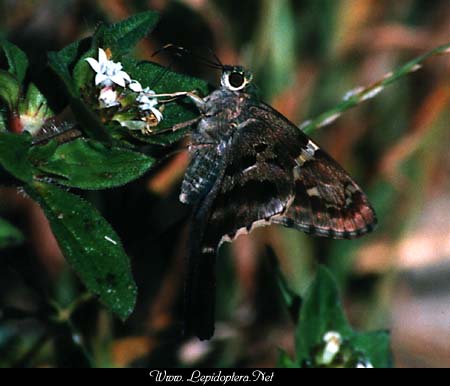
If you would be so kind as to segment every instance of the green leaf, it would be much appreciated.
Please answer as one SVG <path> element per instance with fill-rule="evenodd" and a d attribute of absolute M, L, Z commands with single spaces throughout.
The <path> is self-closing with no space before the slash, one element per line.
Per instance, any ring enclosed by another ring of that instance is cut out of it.
<path fill-rule="evenodd" d="M 210 91 L 208 83 L 202 80 L 177 73 L 169 70 L 157 64 L 149 62 L 137 62 L 134 58 L 125 57 L 122 62 L 126 71 L 130 74 L 132 78 L 137 80 L 141 83 L 143 87 L 149 87 L 157 93 L 173 93 L 181 91 L 197 91 L 202 95 L 208 95 Z M 188 121 L 195 118 L 199 115 L 197 108 L 190 104 L 188 100 L 185 98 L 170 103 L 164 104 L 163 121 L 156 127 L 153 135 L 149 136 L 145 136 L 138 132 L 129 132 L 135 137 L 142 141 L 154 144 L 159 144 L 163 145 L 172 143 L 177 141 L 183 137 L 188 129 L 179 131 L 174 133 L 168 132 L 158 134 L 158 130 L 165 130 L 177 124 Z"/>
<path fill-rule="evenodd" d="M 295 72 L 295 29 L 296 21 L 293 16 L 292 2 L 287 0 L 262 0 L 260 7 L 260 15 L 257 36 L 251 54 L 253 58 L 252 62 L 258 65 L 253 68 L 255 77 L 258 81 L 258 86 L 265 98 L 270 99 L 286 88 L 293 80 L 293 75 Z"/>
<path fill-rule="evenodd" d="M 75 50 L 79 46 L 74 46 L 68 51 L 64 49 L 58 52 L 52 52 L 48 53 L 49 64 L 52 69 L 60 78 L 63 82 L 69 95 L 70 104 L 74 115 L 82 127 L 84 132 L 88 137 L 109 143 L 112 141 L 111 137 L 99 118 L 82 100 L 80 96 L 80 92 L 79 88 L 75 86 L 69 68 L 68 61 L 72 59 L 75 54 Z"/>
<path fill-rule="evenodd" d="M 290 315 L 295 322 L 298 320 L 300 310 L 302 303 L 302 299 L 290 286 L 288 282 L 282 272 L 279 266 L 278 261 L 274 256 L 271 260 L 271 263 L 276 274 L 277 279 L 277 283 L 279 288 L 285 304 L 288 310 Z"/>
<path fill-rule="evenodd" d="M 87 63 L 83 60 L 79 59 L 89 57 L 89 53 L 94 52 L 92 45 L 92 38 L 89 37 L 79 41 L 77 41 L 69 45 L 57 52 L 50 52 L 48 55 L 50 66 L 64 82 L 69 89 L 72 96 L 75 96 L 74 89 L 74 83 L 72 82 L 70 70 L 74 65 L 75 68 L 82 63 Z M 80 90 L 77 86 L 76 90 Z"/>
<path fill-rule="evenodd" d="M 155 26 L 158 20 L 158 15 L 154 12 L 146 12 L 134 16 L 122 22 L 109 26 L 101 26 L 95 35 L 91 45 L 83 50 L 83 54 L 75 65 L 72 75 L 68 67 L 68 62 L 72 62 L 76 52 L 80 54 L 79 46 L 74 46 L 69 50 L 65 49 L 57 53 L 49 53 L 49 64 L 65 83 L 71 97 L 71 106 L 73 111 L 83 128 L 86 135 L 97 140 L 111 143 L 111 137 L 98 117 L 97 113 L 93 111 L 81 100 L 80 96 L 90 84 L 93 88 L 94 73 L 85 59 L 89 57 L 96 57 L 97 53 L 96 48 L 112 49 L 113 60 L 121 62 L 126 72 L 134 79 L 139 80 L 144 87 L 149 87 L 160 93 L 166 93 L 197 90 L 205 95 L 209 92 L 207 83 L 201 80 L 175 73 L 155 64 L 147 62 L 138 62 L 127 54 L 133 46 Z M 199 115 L 197 109 L 191 104 L 185 100 L 164 104 L 164 119 L 152 136 L 145 136 L 139 131 L 125 131 L 130 135 L 144 142 L 161 145 L 169 144 L 177 141 L 185 135 L 187 129 L 174 132 L 156 133 L 159 129 L 163 130 L 171 127 L 178 123 L 189 121 Z M 123 133 L 126 129 L 118 129 Z"/>
<path fill-rule="evenodd" d="M 58 178 L 58 182 L 64 185 L 84 189 L 103 189 L 123 185 L 139 177 L 147 171 L 153 164 L 154 160 L 146 155 L 125 149 L 108 147 L 98 142 L 91 140 L 78 139 L 58 147 L 51 158 L 46 162 L 40 165 L 39 169 L 50 174 L 59 176 L 64 178 Z"/>
<path fill-rule="evenodd" d="M 22 243 L 24 239 L 22 232 L 16 228 L 4 219 L 0 218 L 0 249 L 16 245 Z"/>
<path fill-rule="evenodd" d="M 117 235 L 112 228 L 91 204 L 77 196 L 45 183 L 36 182 L 26 187 L 27 193 L 39 203 L 45 212 L 55 236 L 68 262 L 78 274 L 85 285 L 92 293 L 97 294 L 108 307 L 122 319 L 126 319 L 133 311 L 136 299 L 136 286 L 132 277 L 129 260 Z"/>
<path fill-rule="evenodd" d="M 79 96 L 78 90 L 74 86 L 67 62 L 67 57 L 61 52 L 50 52 L 47 54 L 49 66 L 59 77 L 63 82 L 69 95 L 73 97 Z"/>
<path fill-rule="evenodd" d="M 112 139 L 109 133 L 99 118 L 81 99 L 77 98 L 70 98 L 70 103 L 73 113 L 77 120 L 83 128 L 83 132 L 89 137 L 106 143 L 111 143 Z"/>
<path fill-rule="evenodd" d="M 122 63 L 127 72 L 135 79 L 140 81 L 144 88 L 148 86 L 158 93 L 172 93 L 182 91 L 197 91 L 206 96 L 210 91 L 208 83 L 203 80 L 171 71 L 161 65 L 147 61 L 139 62 L 133 58 L 127 57 L 123 59 Z"/>
<path fill-rule="evenodd" d="M 77 89 L 85 88 L 88 84 L 93 83 L 94 73 L 90 66 L 85 59 L 89 57 L 97 58 L 98 48 L 110 49 L 113 55 L 112 60 L 117 61 L 121 61 L 123 55 L 128 54 L 136 45 L 143 38 L 156 26 L 159 16 L 157 12 L 150 11 L 135 15 L 121 22 L 114 24 L 101 26 L 96 33 L 89 49 L 82 54 L 74 68 L 73 73 L 73 78 Z M 72 47 L 71 55 L 73 59 L 73 49 Z"/>
<path fill-rule="evenodd" d="M 390 334 L 386 331 L 375 331 L 377 332 L 361 333 L 356 333 L 349 341 L 351 346 L 355 347 L 358 350 L 363 353 L 366 358 L 370 358 L 370 361 L 375 368 L 388 368 L 392 367 L 392 358 L 390 348 Z"/>
<path fill-rule="evenodd" d="M 7 132 L 0 132 L 0 165 L 13 176 L 18 179 L 25 182 L 31 182 L 32 178 L 32 166 L 28 159 L 28 154 L 31 144 L 31 137 L 26 134 L 15 134 Z"/>
<path fill-rule="evenodd" d="M 60 145 L 57 140 L 50 140 L 47 144 L 35 146 L 32 146 L 29 152 L 29 159 L 33 166 L 38 167 L 46 163 L 55 152 Z"/>
<path fill-rule="evenodd" d="M 316 278 L 304 298 L 304 302 L 301 310 L 296 337 L 296 344 L 297 358 L 300 363 L 309 359 L 311 352 L 319 345 L 323 342 L 323 336 L 330 331 L 335 331 L 346 337 L 351 335 L 352 331 L 343 312 L 336 283 L 331 274 L 326 268 L 320 267 Z"/>
<path fill-rule="evenodd" d="M 4 102 L 8 107 L 10 111 L 14 111 L 16 108 L 19 100 L 21 88 L 19 83 L 15 77 L 8 72 L 0 69 L 0 99 L 4 101 Z"/>
<path fill-rule="evenodd" d="M 76 88 L 80 90 L 84 88 L 88 85 L 93 85 L 94 83 L 95 73 L 86 60 L 86 58 L 92 57 L 96 59 L 98 55 L 98 51 L 91 47 L 84 55 L 83 54 L 77 64 L 75 65 L 73 73 L 73 77 Z"/>
<path fill-rule="evenodd" d="M 343 343 L 341 351 L 347 352 L 346 366 L 354 366 L 357 359 L 362 357 L 375 367 L 390 367 L 392 362 L 390 349 L 389 334 L 383 331 L 379 332 L 359 333 L 353 330 L 347 320 L 342 307 L 336 282 L 330 272 L 325 267 L 320 267 L 316 278 L 304 298 L 304 302 L 301 310 L 296 333 L 296 345 L 297 363 L 302 366 L 306 363 L 314 364 L 318 347 L 324 346 L 323 337 L 329 332 L 337 332 L 342 338 Z"/>
<path fill-rule="evenodd" d="M 0 109 L 0 132 L 7 131 L 6 114 L 6 113 L 1 106 Z"/>
<path fill-rule="evenodd" d="M 9 68 L 9 72 L 21 83 L 24 81 L 28 67 L 28 60 L 26 55 L 23 51 L 13 44 L 7 41 L 2 39 L 0 42 L 0 44 L 5 53 L 8 62 Z"/>
<path fill-rule="evenodd" d="M 123 54 L 128 52 L 134 48 L 138 42 L 151 32 L 151 31 L 156 25 L 159 19 L 159 13 L 152 11 L 139 13 L 125 20 L 115 24 L 101 28 L 96 36 L 102 49 L 110 48 L 114 55 L 119 53 Z"/>
<path fill-rule="evenodd" d="M 283 350 L 279 350 L 279 356 L 277 362 L 277 368 L 299 368 L 298 364 L 284 351 Z"/>
<path fill-rule="evenodd" d="M 68 69 L 75 64 L 78 60 L 85 52 L 91 48 L 92 44 L 92 40 L 91 36 L 86 38 L 78 41 L 76 41 L 65 47 L 56 53 L 59 63 L 64 65 Z M 54 55 L 55 53 L 51 54 Z"/>

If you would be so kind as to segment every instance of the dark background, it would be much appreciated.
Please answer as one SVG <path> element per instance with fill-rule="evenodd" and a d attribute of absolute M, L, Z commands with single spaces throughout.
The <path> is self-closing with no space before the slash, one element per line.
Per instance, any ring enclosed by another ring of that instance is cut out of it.
<path fill-rule="evenodd" d="M 261 229 L 222 248 L 219 268 L 218 317 L 216 337 L 208 343 L 179 340 L 186 227 L 189 209 L 178 202 L 179 185 L 188 157 L 182 153 L 126 187 L 88 195 L 118 232 L 131 258 L 140 298 L 135 312 L 125 324 L 117 321 L 95 301 L 88 301 L 75 312 L 74 321 L 95 366 L 186 366 L 204 364 L 215 366 L 274 366 L 278 347 L 293 351 L 293 329 L 282 303 L 267 258 L 276 255 L 293 288 L 303 293 L 312 279 L 318 262 L 327 264 L 338 277 L 351 323 L 360 330 L 391 329 L 395 366 L 450 366 L 450 153 L 449 149 L 450 61 L 447 56 L 431 59 L 424 68 L 389 87 L 378 97 L 345 114 L 336 123 L 313 134 L 314 138 L 351 173 L 368 194 L 381 222 L 375 233 L 357 241 L 318 240 L 291 230 L 273 227 Z M 114 22 L 151 8 L 162 12 L 160 26 L 136 48 L 136 56 L 149 60 L 153 52 L 167 42 L 182 45 L 208 57 L 210 48 L 226 63 L 246 65 L 252 71 L 263 98 L 297 124 L 334 106 L 350 90 L 377 80 L 406 61 L 450 40 L 450 1 L 408 0 L 289 0 L 80 1 L 0 1 L 0 32 L 28 53 L 31 61 L 30 77 L 48 96 L 56 112 L 66 104 L 54 76 L 46 67 L 46 54 L 92 33 L 101 21 Z M 81 285 L 65 263 L 43 215 L 37 205 L 12 189 L 0 188 L 0 215 L 22 229 L 28 238 L 23 245 L 0 252 L 0 305 L 40 314 L 49 298 L 65 304 L 84 293 Z M 86 358 L 69 332 L 32 317 L 0 322 L 0 366 L 53 366 L 86 365 Z M 157 59 L 181 72 L 216 82 L 218 73 L 187 58 L 179 61 L 164 55 Z"/>

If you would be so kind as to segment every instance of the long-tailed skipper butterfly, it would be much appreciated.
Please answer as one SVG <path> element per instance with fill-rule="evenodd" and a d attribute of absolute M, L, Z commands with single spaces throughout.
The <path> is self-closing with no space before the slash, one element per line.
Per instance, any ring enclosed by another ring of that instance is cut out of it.
<path fill-rule="evenodd" d="M 191 228 L 186 291 L 185 318 L 185 332 L 194 334 L 201 339 L 208 339 L 214 334 L 215 304 L 215 261 L 218 250 L 224 241 L 232 241 L 242 234 L 246 234 L 256 227 L 277 224 L 297 229 L 313 235 L 341 239 L 356 238 L 373 230 L 376 223 L 376 217 L 366 195 L 340 165 L 297 127 L 277 111 L 259 100 L 249 90 L 253 75 L 241 67 L 220 65 L 222 71 L 220 88 L 204 98 L 189 94 L 201 114 L 198 124 L 191 134 L 191 143 L 189 149 L 191 160 L 182 183 L 180 201 L 194 206 Z"/>
<path fill-rule="evenodd" d="M 376 224 L 376 216 L 365 194 L 341 166 L 296 126 L 273 108 L 259 100 L 251 90 L 252 74 L 239 66 L 224 66 L 218 58 L 213 62 L 197 57 L 201 61 L 222 71 L 220 87 L 203 99 L 191 92 L 154 95 L 160 97 L 175 97 L 189 96 L 200 112 L 200 118 L 175 125 L 170 131 L 186 128 L 197 122 L 197 127 L 190 132 L 191 141 L 189 148 L 191 160 L 182 183 L 180 200 L 184 203 L 193 205 L 193 210 L 187 266 L 185 301 L 185 333 L 195 335 L 202 339 L 208 339 L 214 334 L 216 255 L 223 241 L 231 241 L 257 227 L 278 224 L 297 229 L 313 235 L 341 239 L 355 238 L 370 232 Z M 60 133 L 51 131 L 45 134 L 36 143 L 44 142 Z M 164 48 L 187 51 L 169 44 Z M 74 129 L 69 125 L 66 132 Z"/>

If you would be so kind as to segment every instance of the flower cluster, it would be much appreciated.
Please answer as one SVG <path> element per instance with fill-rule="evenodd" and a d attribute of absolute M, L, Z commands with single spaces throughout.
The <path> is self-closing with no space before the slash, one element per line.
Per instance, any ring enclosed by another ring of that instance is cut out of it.
<path fill-rule="evenodd" d="M 315 357 L 315 364 L 320 367 L 336 368 L 337 367 L 366 368 L 373 368 L 372 363 L 359 351 L 352 348 L 348 341 L 344 339 L 340 333 L 335 331 L 328 331 L 322 338 L 322 344 L 318 350 Z"/>
<path fill-rule="evenodd" d="M 151 133 L 151 127 L 153 127 L 163 120 L 163 115 L 160 109 L 158 109 L 158 101 L 153 90 L 147 87 L 143 88 L 141 84 L 136 80 L 131 79 L 130 75 L 124 71 L 121 63 L 109 59 L 107 53 L 101 48 L 99 48 L 98 55 L 98 59 L 90 58 L 85 59 L 96 73 L 95 80 L 95 85 L 100 88 L 98 99 L 100 108 L 105 109 L 116 107 L 118 111 L 114 116 L 113 120 L 117 120 L 123 126 L 133 130 L 140 130 L 146 134 Z"/>

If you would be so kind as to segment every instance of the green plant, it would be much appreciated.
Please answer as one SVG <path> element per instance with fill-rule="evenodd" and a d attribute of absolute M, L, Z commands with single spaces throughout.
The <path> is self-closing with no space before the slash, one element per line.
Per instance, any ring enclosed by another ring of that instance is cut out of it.
<path fill-rule="evenodd" d="M 158 95 L 195 90 L 204 96 L 210 90 L 206 82 L 170 71 L 150 62 L 141 62 L 130 55 L 132 47 L 155 27 L 159 17 L 153 12 L 146 12 L 114 25 L 102 25 L 92 37 L 74 43 L 60 51 L 48 53 L 49 64 L 64 86 L 75 123 L 80 126 L 82 137 L 62 144 L 56 139 L 41 141 L 39 136 L 42 126 L 58 117 L 49 107 L 45 97 L 34 84 L 25 84 L 28 62 L 24 53 L 17 47 L 6 41 L 0 42 L 10 68 L 0 71 L 0 97 L 3 107 L 0 122 L 0 183 L 19 188 L 39 204 L 44 211 L 66 259 L 79 276 L 89 292 L 95 295 L 113 312 L 124 321 L 134 310 L 138 290 L 132 276 L 129 259 L 121 244 L 120 238 L 93 204 L 68 189 L 79 189 L 84 191 L 107 189 L 125 185 L 141 177 L 157 164 L 159 158 L 153 154 L 154 147 L 169 146 L 183 137 L 188 128 L 174 132 L 167 129 L 195 118 L 197 114 L 192 106 L 178 99 L 164 103 L 164 119 L 155 126 L 142 124 L 144 117 L 136 109 L 136 97 L 130 89 L 122 92 L 120 105 L 102 106 L 99 97 L 99 90 L 94 81 L 95 74 L 86 59 L 95 57 L 99 49 L 107 49 L 116 63 L 120 62 L 128 75 L 144 87 L 151 87 Z M 383 367 L 391 365 L 387 333 L 358 334 L 351 329 L 342 311 L 335 282 L 328 271 L 321 268 L 314 283 L 304 299 L 299 313 L 293 310 L 297 327 L 295 360 L 291 360 L 285 353 L 280 356 L 280 367 L 309 366 L 352 367 L 362 364 Z M 377 95 L 386 86 L 418 68 L 429 57 L 449 51 L 450 45 L 444 45 L 407 64 L 375 84 L 351 92 L 336 107 L 301 126 L 308 133 L 333 121 L 346 110 Z M 23 238 L 18 230 L 1 219 L 0 226 L 0 247 L 21 242 Z M 58 316 L 74 332 L 75 328 L 70 321 L 70 311 L 54 306 L 50 307 L 52 317 Z M 332 332 L 339 341 L 339 354 L 328 356 L 326 334 Z M 300 303 L 296 295 L 282 284 L 287 306 Z"/>

